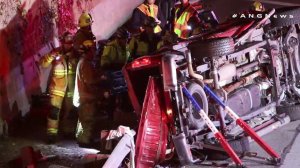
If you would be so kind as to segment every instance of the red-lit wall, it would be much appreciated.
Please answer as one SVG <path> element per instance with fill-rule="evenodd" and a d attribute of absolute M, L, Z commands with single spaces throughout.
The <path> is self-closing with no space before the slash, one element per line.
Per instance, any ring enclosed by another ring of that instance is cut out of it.
<path fill-rule="evenodd" d="M 108 38 L 113 32 L 129 18 L 134 8 L 144 1 L 142 0 L 51 0 L 22 0 L 17 2 L 9 0 L 2 0 L 0 6 L 0 41 L 0 117 L 10 120 L 16 114 L 12 114 L 12 108 L 17 105 L 17 110 L 13 111 L 19 111 L 24 115 L 30 110 L 31 96 L 45 92 L 49 71 L 49 69 L 42 69 L 37 63 L 42 56 L 51 50 L 51 41 L 66 30 L 75 32 L 77 28 L 77 20 L 82 11 L 90 11 L 93 17 L 94 23 L 92 27 L 94 33 L 98 39 Z"/>

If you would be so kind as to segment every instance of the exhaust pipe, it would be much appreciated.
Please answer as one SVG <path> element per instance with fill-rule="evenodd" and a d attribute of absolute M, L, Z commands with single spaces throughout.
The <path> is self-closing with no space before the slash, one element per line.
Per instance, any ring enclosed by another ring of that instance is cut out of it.
<path fill-rule="evenodd" d="M 194 72 L 192 65 L 192 63 L 191 54 L 189 50 L 185 53 L 188 67 L 188 72 L 191 77 L 195 79 L 202 80 L 203 80 L 203 76 L 198 74 Z"/>

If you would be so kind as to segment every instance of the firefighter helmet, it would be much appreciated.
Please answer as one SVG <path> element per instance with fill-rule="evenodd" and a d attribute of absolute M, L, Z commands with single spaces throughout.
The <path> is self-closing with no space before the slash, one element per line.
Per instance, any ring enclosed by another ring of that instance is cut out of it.
<path fill-rule="evenodd" d="M 94 46 L 95 45 L 94 41 L 90 40 L 86 40 L 83 42 L 83 46 L 86 48 L 90 48 Z"/>
<path fill-rule="evenodd" d="M 79 18 L 79 19 L 78 23 L 80 28 L 90 26 L 92 23 L 93 22 L 92 17 L 88 12 L 83 12 Z"/>
<path fill-rule="evenodd" d="M 254 1 L 254 3 L 252 5 L 252 10 L 254 11 L 261 12 L 265 11 L 265 9 L 262 3 L 258 1 Z"/>
<path fill-rule="evenodd" d="M 128 39 L 130 37 L 130 33 L 125 29 L 124 28 L 120 28 L 114 33 L 113 37 L 118 38 Z"/>

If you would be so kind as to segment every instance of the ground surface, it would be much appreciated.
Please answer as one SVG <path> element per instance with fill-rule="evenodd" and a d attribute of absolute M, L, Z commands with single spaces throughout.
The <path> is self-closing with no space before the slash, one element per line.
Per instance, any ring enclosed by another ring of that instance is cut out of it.
<path fill-rule="evenodd" d="M 33 147 L 35 151 L 40 150 L 44 156 L 51 156 L 52 158 L 48 160 L 44 161 L 38 163 L 38 168 L 62 168 L 66 167 L 71 168 L 75 168 L 88 167 L 86 168 L 101 167 L 99 162 L 90 163 L 90 159 L 85 159 L 88 154 L 95 154 L 99 152 L 98 150 L 79 147 L 75 139 L 69 137 L 67 138 L 60 135 L 58 142 L 50 145 L 46 143 L 46 118 L 44 114 L 46 114 L 49 107 L 42 103 L 34 106 L 28 116 L 22 118 L 10 127 L 11 133 L 10 137 L 0 138 L 0 168 L 10 167 L 10 161 L 19 157 L 21 148 L 29 146 Z M 114 121 L 109 121 L 113 123 L 112 125 L 113 129 L 116 129 L 118 125 L 123 125 L 128 126 L 137 125 L 135 115 L 132 113 L 127 113 L 116 110 L 114 117 Z M 108 155 L 101 155 L 104 159 Z M 101 126 L 102 122 L 98 124 Z M 100 138 L 100 132 L 99 135 Z"/>
<path fill-rule="evenodd" d="M 52 145 L 48 145 L 44 143 L 43 130 L 42 122 L 32 122 L 24 127 L 23 131 L 13 137 L 6 138 L 0 140 L 0 167 L 9 167 L 8 162 L 18 156 L 22 147 L 28 146 L 32 146 L 35 150 L 39 150 L 45 155 L 54 155 L 57 157 L 50 160 L 38 163 L 38 167 L 43 168 L 59 168 L 70 167 L 74 168 L 87 167 L 97 167 L 96 164 L 86 166 L 83 157 L 88 154 L 94 154 L 98 152 L 97 150 L 93 150 L 85 148 L 80 148 L 74 140 L 70 140 L 62 139 L 57 143 Z M 281 167 L 286 168 L 295 167 L 299 167 L 300 163 L 299 157 L 300 145 L 300 136 L 298 136 L 300 121 L 295 121 L 297 122 L 292 122 L 262 137 L 271 146 L 281 155 L 283 159 L 283 163 Z M 258 159 L 245 157 L 243 161 L 247 167 L 254 168 L 272 168 L 277 166 L 269 165 L 265 165 L 266 162 Z M 267 156 L 267 154 L 260 149 L 256 143 L 251 143 L 251 151 L 256 152 L 261 156 Z M 202 165 L 200 166 L 189 166 L 192 167 L 215 167 Z"/>
<path fill-rule="evenodd" d="M 288 124 L 262 137 L 271 147 L 281 155 L 282 159 L 282 165 L 278 166 L 271 165 L 267 165 L 265 161 L 260 159 L 246 157 L 242 159 L 244 165 L 250 168 L 273 168 L 277 167 L 288 168 L 300 167 L 299 153 L 300 149 L 300 136 L 298 135 L 300 130 L 300 121 L 296 121 Z M 250 146 L 251 152 L 257 152 L 258 156 L 267 157 L 269 156 L 257 145 L 258 144 L 252 142 Z M 202 165 L 200 166 L 190 166 L 191 168 L 198 167 L 217 167 L 215 166 L 208 166 Z"/>

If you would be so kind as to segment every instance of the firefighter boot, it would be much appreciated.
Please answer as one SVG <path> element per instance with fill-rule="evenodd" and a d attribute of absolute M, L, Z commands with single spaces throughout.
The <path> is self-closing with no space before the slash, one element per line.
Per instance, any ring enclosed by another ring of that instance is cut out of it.
<path fill-rule="evenodd" d="M 57 141 L 58 131 L 58 120 L 55 120 L 48 118 L 47 131 L 47 142 L 50 144 L 55 143 Z"/>
<path fill-rule="evenodd" d="M 93 137 L 94 127 L 95 118 L 95 114 L 96 110 L 95 103 L 85 103 L 87 104 L 82 104 L 79 109 L 79 122 L 77 130 L 77 139 L 79 144 L 90 144 Z"/>
<path fill-rule="evenodd" d="M 48 117 L 47 124 L 47 137 L 48 143 L 53 143 L 57 140 L 58 132 L 59 113 L 60 109 L 59 108 L 53 107 Z"/>
<path fill-rule="evenodd" d="M 62 113 L 60 118 L 59 129 L 61 134 L 66 138 L 74 139 L 75 138 L 76 128 L 78 120 L 77 108 L 75 108 L 72 104 L 72 99 L 68 98 L 67 97 L 64 101 L 63 109 L 61 113 Z"/>

